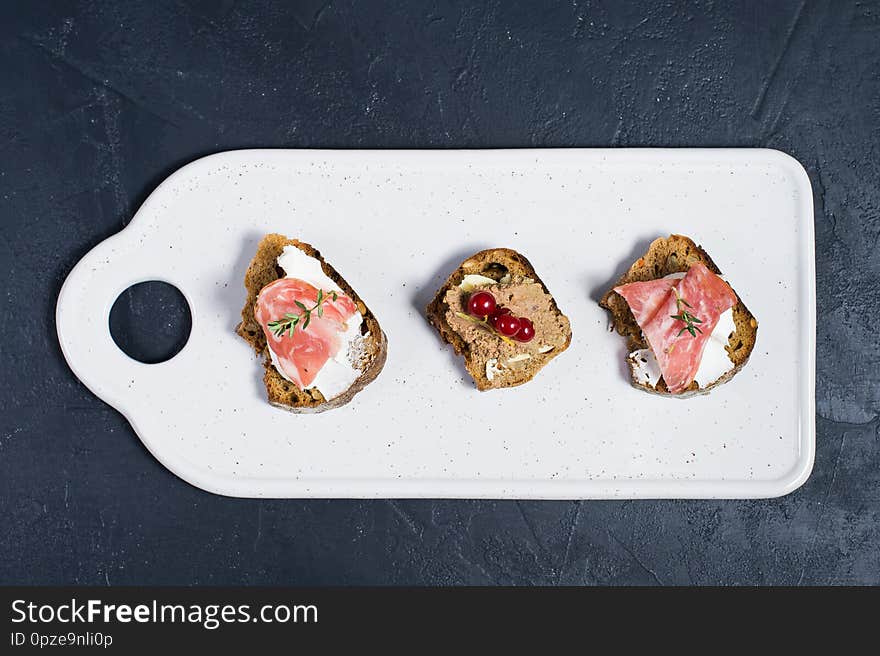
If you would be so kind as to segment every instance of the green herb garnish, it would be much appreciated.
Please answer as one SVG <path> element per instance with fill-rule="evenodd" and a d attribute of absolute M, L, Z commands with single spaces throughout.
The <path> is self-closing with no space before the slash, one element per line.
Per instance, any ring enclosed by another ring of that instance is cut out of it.
<path fill-rule="evenodd" d="M 669 315 L 674 319 L 682 321 L 686 324 L 679 332 L 676 336 L 681 336 L 686 330 L 692 337 L 696 337 L 697 332 L 702 334 L 702 330 L 696 325 L 703 322 L 684 308 L 690 308 L 692 307 L 684 298 L 679 295 L 677 289 L 673 288 L 676 298 L 677 309 L 679 313 L 676 315 Z"/>
<path fill-rule="evenodd" d="M 270 331 L 277 337 L 282 337 L 286 332 L 288 337 L 292 337 L 296 329 L 302 320 L 301 330 L 306 330 L 311 320 L 312 312 L 316 312 L 319 318 L 323 316 L 323 304 L 329 298 L 336 302 L 338 295 L 334 290 L 325 296 L 323 290 L 319 290 L 317 296 L 315 305 L 308 309 L 305 304 L 297 300 L 295 304 L 302 310 L 302 314 L 285 313 L 283 318 L 272 321 L 267 324 Z"/>

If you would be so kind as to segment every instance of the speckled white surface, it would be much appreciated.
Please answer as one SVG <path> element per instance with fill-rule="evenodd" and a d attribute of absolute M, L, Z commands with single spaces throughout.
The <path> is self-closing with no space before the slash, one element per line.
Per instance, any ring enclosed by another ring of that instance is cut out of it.
<path fill-rule="evenodd" d="M 807 176 L 797 161 L 773 150 L 568 149 L 564 150 L 394 151 L 251 150 L 216 154 L 186 166 L 157 187 L 125 230 L 98 245 L 78 263 L 63 286 L 56 309 L 59 340 L 72 370 L 93 392 L 123 413 L 151 452 L 172 471 L 196 486 L 221 494 L 258 497 L 485 497 L 508 498 L 766 497 L 789 493 L 809 477 L 814 451 L 815 288 L 812 195 Z M 261 235 L 274 230 L 312 243 L 336 266 L 376 313 L 389 339 L 388 363 L 379 378 L 345 407 L 319 415 L 292 415 L 267 405 L 260 379 L 263 370 L 246 343 L 234 334 L 244 296 L 243 274 Z M 594 301 L 653 238 L 672 232 L 687 234 L 705 247 L 760 322 L 757 346 L 747 367 L 732 381 L 706 396 L 679 401 L 652 396 L 629 387 L 623 339 L 607 331 L 607 317 Z M 478 394 L 449 347 L 441 344 L 421 313 L 436 289 L 465 256 L 489 246 L 509 246 L 527 254 L 572 322 L 572 347 L 549 364 L 530 385 Z M 133 283 L 154 279 L 172 282 L 186 295 L 193 317 L 190 341 L 175 358 L 157 365 L 138 364 L 119 351 L 108 333 L 108 312 L 119 293 Z"/>

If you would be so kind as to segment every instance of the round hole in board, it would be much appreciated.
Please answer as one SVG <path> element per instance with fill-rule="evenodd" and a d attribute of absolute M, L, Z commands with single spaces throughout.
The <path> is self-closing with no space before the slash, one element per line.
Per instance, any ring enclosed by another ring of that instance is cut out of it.
<path fill-rule="evenodd" d="M 116 345 L 131 358 L 147 364 L 161 363 L 171 359 L 186 345 L 191 331 L 192 318 L 189 306 L 183 294 L 173 285 L 158 281 L 148 281 L 132 285 L 119 295 L 111 308 L 109 319 L 109 330 Z"/>

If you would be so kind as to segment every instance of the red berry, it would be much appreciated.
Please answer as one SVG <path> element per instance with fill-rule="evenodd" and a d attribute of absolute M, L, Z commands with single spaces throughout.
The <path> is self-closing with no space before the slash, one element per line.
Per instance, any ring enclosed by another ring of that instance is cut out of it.
<path fill-rule="evenodd" d="M 520 330 L 514 335 L 514 339 L 521 342 L 529 342 L 534 338 L 535 334 L 533 323 L 528 318 L 520 318 Z"/>
<path fill-rule="evenodd" d="M 497 306 L 496 302 L 492 294 L 485 291 L 480 291 L 471 295 L 468 301 L 468 313 L 473 316 L 480 317 L 486 317 L 493 313 Z"/>
<path fill-rule="evenodd" d="M 521 327 L 520 319 L 508 313 L 500 316 L 495 323 L 495 329 L 501 334 L 505 336 L 511 337 L 517 334 Z"/>
<path fill-rule="evenodd" d="M 499 318 L 503 315 L 512 313 L 509 309 L 505 307 L 499 307 L 488 317 L 488 321 L 491 326 L 497 330 L 497 322 Z"/>

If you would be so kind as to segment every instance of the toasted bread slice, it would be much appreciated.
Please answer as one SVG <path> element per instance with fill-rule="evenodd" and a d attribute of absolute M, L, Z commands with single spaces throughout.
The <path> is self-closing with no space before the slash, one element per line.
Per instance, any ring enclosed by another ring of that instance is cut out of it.
<path fill-rule="evenodd" d="M 387 352 L 387 340 L 376 318 L 353 289 L 332 266 L 323 259 L 319 251 L 308 244 L 276 234 L 269 234 L 262 239 L 245 275 L 247 297 L 241 314 L 242 320 L 235 331 L 249 343 L 257 354 L 263 356 L 264 380 L 269 402 L 273 405 L 298 413 L 316 413 L 339 407 L 347 403 L 360 391 L 377 377 L 385 364 Z M 338 285 L 338 289 L 353 300 L 364 319 L 360 330 L 364 336 L 364 347 L 359 366 L 362 373 L 347 390 L 331 399 L 326 399 L 320 391 L 314 387 L 302 390 L 281 375 L 273 364 L 264 332 L 254 315 L 257 296 L 266 285 L 284 276 L 285 272 L 278 266 L 277 261 L 285 246 L 294 246 L 309 256 L 318 260 L 324 273 Z"/>
<path fill-rule="evenodd" d="M 480 251 L 468 258 L 448 278 L 426 310 L 427 319 L 438 331 L 442 339 L 453 346 L 456 353 L 464 357 L 466 367 L 480 391 L 521 385 L 529 381 L 552 359 L 568 348 L 571 341 L 571 331 L 568 319 L 559 309 L 554 299 L 527 259 L 516 251 L 504 247 Z M 526 343 L 501 338 L 489 328 L 465 317 L 467 298 L 475 289 L 484 289 L 492 293 L 499 304 L 510 308 L 515 315 L 528 317 L 535 325 L 535 338 Z M 466 281 L 465 276 L 481 276 L 482 280 L 471 278 Z"/>
<path fill-rule="evenodd" d="M 613 328 L 627 339 L 628 353 L 650 348 L 626 301 L 614 288 L 632 282 L 658 279 L 670 274 L 686 272 L 693 263 L 700 262 L 719 276 L 721 272 L 706 252 L 692 240 L 685 236 L 672 234 L 667 238 L 659 238 L 653 241 L 645 254 L 636 261 L 622 277 L 617 280 L 599 301 L 599 305 L 609 312 Z M 758 324 L 737 293 L 737 303 L 732 309 L 735 331 L 729 335 L 725 349 L 733 365 L 732 369 L 702 389 L 695 380 L 685 391 L 673 394 L 668 391 L 666 384 L 661 377 L 655 387 L 642 381 L 636 376 L 637 364 L 630 355 L 627 360 L 632 372 L 632 384 L 641 389 L 662 395 L 683 398 L 707 392 L 730 379 L 742 369 L 752 352 L 756 340 Z"/>

